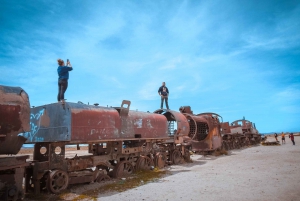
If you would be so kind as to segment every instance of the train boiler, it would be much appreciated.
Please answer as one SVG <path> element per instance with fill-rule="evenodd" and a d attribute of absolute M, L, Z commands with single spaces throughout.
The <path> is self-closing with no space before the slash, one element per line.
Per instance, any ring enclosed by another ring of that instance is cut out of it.
<path fill-rule="evenodd" d="M 19 133 L 27 132 L 30 131 L 29 118 L 30 120 L 30 107 L 29 98 L 27 94 L 23 89 L 19 87 L 15 87 L 5 86 L 0 85 L 0 200 L 15 200 L 22 199 L 24 195 L 22 186 L 23 180 L 24 171 L 24 167 L 28 165 L 25 160 L 29 158 L 29 156 L 6 156 L 9 155 L 14 155 L 18 153 L 21 147 L 26 140 L 27 139 L 19 135 Z"/>
<path fill-rule="evenodd" d="M 186 118 L 189 124 L 189 131 L 188 135 L 190 139 L 191 140 L 188 139 L 191 144 L 192 151 L 197 152 L 211 152 L 221 148 L 222 142 L 222 138 L 220 130 L 220 122 L 219 118 L 223 118 L 219 115 L 214 113 L 202 113 L 195 115 L 191 109 L 190 106 L 182 106 L 179 110 Z"/>
<path fill-rule="evenodd" d="M 185 146 L 183 142 L 183 138 L 188 137 L 188 123 L 179 112 L 173 112 L 174 116 L 180 116 L 179 120 L 173 117 L 172 121 L 179 121 L 176 129 L 170 127 L 166 116 L 161 114 L 135 111 L 130 110 L 130 101 L 123 101 L 120 107 L 105 107 L 68 102 L 64 104 L 56 103 L 36 107 L 31 109 L 31 131 L 24 135 L 27 139 L 26 143 L 34 143 L 34 148 L 33 161 L 26 171 L 25 186 L 27 192 L 32 190 L 36 193 L 45 188 L 52 193 L 58 193 L 67 188 L 69 184 L 83 183 L 106 180 L 110 177 L 122 177 L 132 173 L 133 171 L 143 169 L 149 169 L 153 166 L 163 167 L 167 163 L 175 164 L 188 157 L 185 153 Z M 88 154 L 81 156 L 75 156 L 71 158 L 66 157 L 65 145 L 75 145 L 80 146 L 80 144 L 89 144 Z M 178 131 L 174 135 L 174 130 Z"/>

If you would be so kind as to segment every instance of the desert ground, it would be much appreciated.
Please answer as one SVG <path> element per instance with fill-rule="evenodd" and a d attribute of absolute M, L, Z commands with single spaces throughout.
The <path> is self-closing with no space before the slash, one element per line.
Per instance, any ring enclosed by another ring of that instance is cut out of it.
<path fill-rule="evenodd" d="M 168 174 L 147 183 L 142 181 L 140 186 L 122 192 L 110 191 L 105 193 L 97 191 L 97 187 L 107 185 L 96 183 L 77 186 L 71 186 L 65 194 L 59 197 L 59 200 L 89 200 L 110 201 L 114 200 L 131 201 L 139 200 L 152 201 L 170 200 L 174 201 L 191 200 L 216 200 L 229 201 L 233 200 L 246 201 L 250 200 L 281 201 L 295 201 L 300 200 L 300 136 L 295 136 L 295 147 L 287 136 L 285 144 L 274 146 L 265 146 L 259 145 L 241 149 L 229 151 L 228 155 L 215 156 L 209 155 L 204 156 L 195 154 L 191 156 L 193 162 L 179 165 L 165 167 Z M 42 200 L 57 200 L 52 194 Z M 87 192 L 97 192 L 96 196 L 89 196 Z M 267 141 L 275 141 L 275 138 L 269 136 Z M 107 183 L 123 181 L 121 180 L 115 180 Z M 37 200 L 26 197 L 25 200 Z"/>

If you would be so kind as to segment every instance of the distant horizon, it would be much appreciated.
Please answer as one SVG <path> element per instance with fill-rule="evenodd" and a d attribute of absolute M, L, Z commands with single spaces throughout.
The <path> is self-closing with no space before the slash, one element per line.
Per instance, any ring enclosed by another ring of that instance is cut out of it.
<path fill-rule="evenodd" d="M 222 116 L 224 121 L 232 122 L 243 117 L 254 123 L 259 132 L 264 133 L 273 130 L 292 132 L 300 130 L 300 11 L 300 2 L 290 0 L 242 1 L 233 0 L 225 1 L 218 0 L 214 1 L 153 1 L 147 0 L 140 2 L 130 0 L 118 1 L 67 0 L 63 1 L 34 1 L 1 0 L 0 56 L 1 85 L 20 86 L 29 94 L 31 105 L 36 106 L 57 102 L 58 85 L 57 59 L 69 59 L 74 69 L 70 73 L 69 85 L 64 97 L 70 102 L 97 103 L 102 106 L 120 106 L 123 100 L 131 100 L 131 110 L 154 111 L 160 107 L 160 98 L 157 91 L 164 81 L 170 92 L 169 97 L 169 108 L 178 111 L 180 106 L 190 106 L 194 113 L 213 112 Z"/>

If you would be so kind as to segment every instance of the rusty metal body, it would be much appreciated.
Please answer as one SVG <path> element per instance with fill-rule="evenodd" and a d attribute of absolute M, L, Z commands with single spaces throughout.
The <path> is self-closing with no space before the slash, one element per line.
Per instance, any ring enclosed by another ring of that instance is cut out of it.
<path fill-rule="evenodd" d="M 247 120 L 243 119 L 242 120 L 238 120 L 234 121 L 230 124 L 227 122 L 221 123 L 223 140 L 223 144 L 222 146 L 227 150 L 239 148 L 246 146 L 253 145 L 260 143 L 261 139 L 261 136 L 253 123 Z"/>
<path fill-rule="evenodd" d="M 0 154 L 17 154 L 27 138 L 17 135 L 20 133 L 30 131 L 29 121 L 30 117 L 30 108 L 29 99 L 27 94 L 22 88 L 18 87 L 14 87 L 4 86 L 0 85 Z M 22 199 L 24 195 L 23 189 L 22 187 L 24 171 L 24 167 L 29 165 L 25 162 L 30 156 L 0 156 L 0 200 L 15 200 Z"/>
<path fill-rule="evenodd" d="M 36 118 L 31 118 L 31 131 L 23 135 L 29 139 L 25 143 L 34 143 L 34 153 L 33 158 L 34 162 L 26 169 L 25 188 L 27 193 L 31 191 L 38 193 L 43 189 L 47 188 L 51 193 L 58 193 L 70 184 L 92 182 L 101 180 L 110 176 L 115 177 L 119 177 L 130 173 L 135 169 L 146 169 L 153 165 L 162 167 L 166 164 L 178 164 L 184 159 L 189 159 L 189 155 L 183 142 L 184 138 L 188 136 L 189 128 L 185 117 L 181 113 L 173 111 L 160 111 L 153 113 L 133 111 L 129 110 L 130 106 L 130 101 L 123 101 L 121 107 L 111 107 L 113 108 L 87 105 L 75 103 L 56 103 L 33 108 L 31 110 L 31 115 Z M 72 158 L 65 158 L 65 146 L 74 144 L 89 144 L 89 154 Z M 175 121 L 177 125 L 177 130 L 173 128 Z M 62 182 L 58 182 L 54 180 L 58 178 Z"/>
<path fill-rule="evenodd" d="M 31 109 L 31 122 L 31 131 L 24 135 L 27 139 L 26 143 L 49 142 L 53 142 L 64 141 L 70 144 L 109 141 L 114 141 L 120 139 L 133 139 L 140 138 L 147 139 L 168 138 L 167 127 L 167 121 L 164 116 L 151 113 L 131 111 L 123 107 L 117 108 L 112 108 L 74 103 L 66 103 L 62 106 L 59 102 L 51 104 L 37 107 Z"/>
<path fill-rule="evenodd" d="M 221 148 L 222 142 L 222 138 L 220 130 L 220 122 L 219 117 L 221 118 L 222 117 L 217 114 L 213 113 L 203 113 L 196 115 L 192 113 L 190 106 L 184 106 L 180 108 L 180 112 L 185 116 L 188 122 L 189 126 L 189 132 L 188 136 L 191 140 L 190 139 L 191 146 L 193 151 L 200 152 L 213 151 L 217 149 Z"/>
<path fill-rule="evenodd" d="M 0 154 L 17 154 L 22 146 L 26 139 L 22 136 L 18 136 L 19 133 L 25 132 L 30 130 L 29 123 L 30 108 L 29 99 L 27 94 L 22 88 L 18 87 L 14 87 L 2 86 L 0 84 Z"/>

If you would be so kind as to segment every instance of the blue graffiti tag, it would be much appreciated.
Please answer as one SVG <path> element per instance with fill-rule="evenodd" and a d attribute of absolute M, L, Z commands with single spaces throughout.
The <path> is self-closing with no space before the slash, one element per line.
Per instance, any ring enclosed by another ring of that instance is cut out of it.
<path fill-rule="evenodd" d="M 31 113 L 30 116 L 30 125 L 31 129 L 30 130 L 32 131 L 24 133 L 24 137 L 25 137 L 30 140 L 28 141 L 33 141 L 34 136 L 36 135 L 40 128 L 40 123 L 41 117 L 44 113 L 44 110 L 46 109 L 41 109 L 40 111 L 35 114 Z"/>

